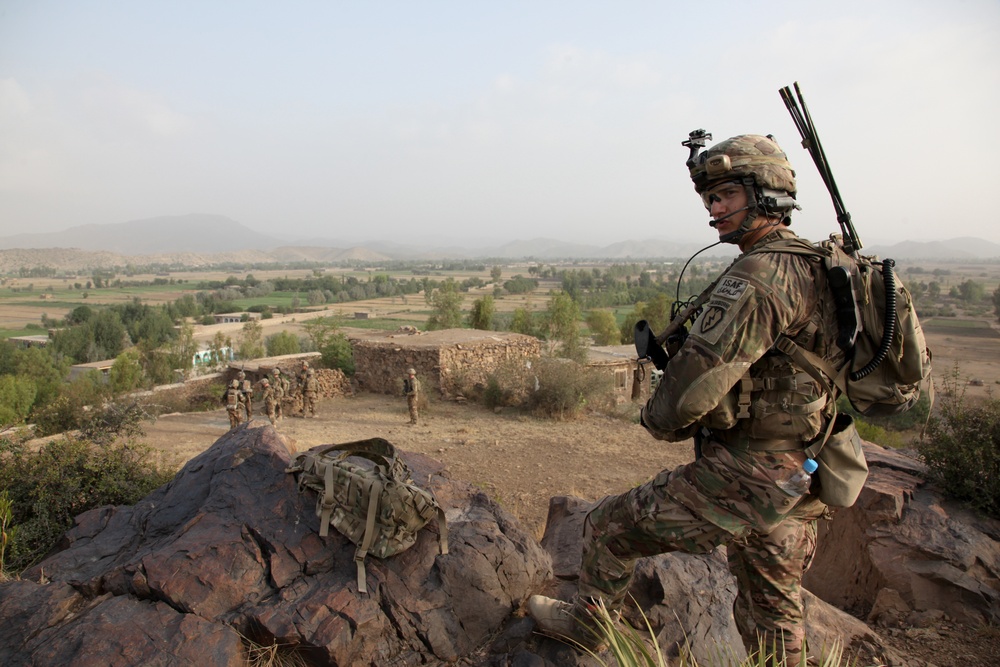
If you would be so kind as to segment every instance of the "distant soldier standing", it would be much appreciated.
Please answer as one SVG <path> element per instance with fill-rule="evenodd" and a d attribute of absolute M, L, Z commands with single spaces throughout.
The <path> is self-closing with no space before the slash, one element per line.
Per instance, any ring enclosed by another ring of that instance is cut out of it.
<path fill-rule="evenodd" d="M 308 369 L 305 383 L 303 389 L 303 400 L 301 417 L 305 418 L 307 410 L 310 417 L 315 417 L 315 403 L 319 387 L 313 369 Z"/>
<path fill-rule="evenodd" d="M 243 394 L 246 417 L 248 421 L 252 416 L 252 408 L 253 390 L 251 382 L 246 377 L 245 372 L 241 369 L 238 374 L 239 387 Z"/>
<path fill-rule="evenodd" d="M 276 421 L 276 392 L 271 386 L 269 380 L 265 377 L 261 383 L 263 388 L 262 395 L 262 399 L 265 413 L 273 426 Z"/>
<path fill-rule="evenodd" d="M 407 376 L 404 380 L 404 395 L 406 396 L 410 419 L 409 424 L 413 425 L 417 424 L 418 416 L 418 407 L 419 393 L 421 388 L 420 382 L 415 375 L 415 369 L 409 368 L 407 371 Z"/>
<path fill-rule="evenodd" d="M 304 416 L 305 404 L 305 388 L 310 369 L 308 363 L 303 361 L 300 369 L 296 377 L 295 397 L 298 403 L 297 410 L 300 414 L 300 416 Z"/>
<path fill-rule="evenodd" d="M 239 381 L 234 379 L 222 396 L 222 401 L 226 408 L 230 423 L 230 430 L 236 427 L 242 422 L 242 405 L 243 397 L 239 389 Z"/>
<path fill-rule="evenodd" d="M 272 372 L 273 377 L 273 381 L 271 382 L 275 397 L 275 416 L 277 420 L 283 419 L 283 409 L 282 405 L 288 393 L 289 387 L 289 383 L 281 374 L 279 369 L 275 367 Z"/>

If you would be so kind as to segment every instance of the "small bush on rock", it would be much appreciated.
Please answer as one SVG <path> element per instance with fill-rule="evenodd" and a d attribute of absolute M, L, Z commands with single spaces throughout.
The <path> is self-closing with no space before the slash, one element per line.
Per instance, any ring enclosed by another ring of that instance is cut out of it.
<path fill-rule="evenodd" d="M 946 391 L 938 414 L 930 419 L 925 439 L 917 446 L 929 469 L 930 478 L 940 485 L 944 493 L 990 516 L 1000 518 L 1000 401 L 992 396 L 980 401 L 968 400 L 962 391 Z"/>

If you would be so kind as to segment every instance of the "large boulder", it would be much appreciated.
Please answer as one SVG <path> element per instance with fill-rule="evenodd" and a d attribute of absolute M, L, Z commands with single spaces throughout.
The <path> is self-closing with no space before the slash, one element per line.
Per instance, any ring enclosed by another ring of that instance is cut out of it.
<path fill-rule="evenodd" d="M 469 484 L 449 479 L 441 464 L 421 455 L 402 453 L 418 484 L 433 491 L 448 515 L 449 554 L 440 555 L 436 523 L 425 528 L 413 548 L 392 558 L 366 560 L 368 594 L 358 593 L 353 544 L 335 532 L 319 538 L 314 496 L 299 493 L 294 477 L 284 471 L 291 461 L 288 445 L 271 426 L 254 423 L 234 429 L 185 466 L 174 480 L 132 507 L 102 507 L 79 516 L 57 551 L 22 576 L 22 580 L 0 583 L 0 665 L 244 665 L 247 639 L 298 651 L 315 664 L 348 665 L 423 664 L 454 661 L 474 653 L 508 621 L 526 598 L 552 576 L 549 556 L 503 509 Z"/>
<path fill-rule="evenodd" d="M 865 442 L 865 452 L 872 472 L 855 506 L 837 511 L 832 521 L 820 521 L 818 554 L 804 581 L 807 588 L 825 600 L 880 625 L 917 624 L 924 618 L 942 614 L 970 626 L 1000 621 L 1000 521 L 984 518 L 943 499 L 940 493 L 924 481 L 924 466 L 914 458 Z"/>

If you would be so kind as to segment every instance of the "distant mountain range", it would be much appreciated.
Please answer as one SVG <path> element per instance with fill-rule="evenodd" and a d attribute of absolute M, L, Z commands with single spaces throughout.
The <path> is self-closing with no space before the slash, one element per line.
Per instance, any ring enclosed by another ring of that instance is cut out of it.
<path fill-rule="evenodd" d="M 300 245 L 286 245 L 287 241 L 255 232 L 238 222 L 221 215 L 192 214 L 181 216 L 167 216 L 113 224 L 77 226 L 57 233 L 29 233 L 0 237 L 0 250 L 27 249 L 76 249 L 101 254 L 107 262 L 109 255 L 123 255 L 143 263 L 175 263 L 168 256 L 183 255 L 195 265 L 227 261 L 280 262 L 326 262 L 463 259 L 533 259 L 547 261 L 566 259 L 599 259 L 624 261 L 629 259 L 686 258 L 703 248 L 704 244 L 676 242 L 659 239 L 632 240 L 601 246 L 572 243 L 543 238 L 513 241 L 488 247 L 418 246 L 383 240 L 355 244 L 348 247 L 332 247 L 337 242 L 314 239 Z M 927 242 L 904 241 L 890 246 L 866 246 L 863 252 L 901 260 L 988 260 L 1000 258 L 1000 245 L 979 238 L 963 237 L 943 241 Z M 706 251 L 705 256 L 732 256 L 737 251 L 731 246 L 719 246 Z"/>

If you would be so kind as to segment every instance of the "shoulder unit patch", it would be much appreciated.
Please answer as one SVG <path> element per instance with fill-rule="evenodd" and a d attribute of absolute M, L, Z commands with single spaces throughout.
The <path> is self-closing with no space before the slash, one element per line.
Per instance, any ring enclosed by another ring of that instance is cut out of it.
<path fill-rule="evenodd" d="M 746 280 L 738 278 L 723 278 L 713 292 L 713 295 L 691 328 L 691 333 L 699 337 L 709 344 L 714 345 L 718 343 L 724 332 L 728 330 L 732 321 L 740 311 L 742 305 L 755 291 L 755 287 Z"/>

